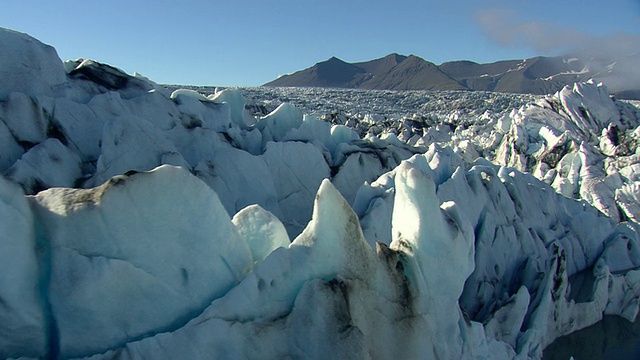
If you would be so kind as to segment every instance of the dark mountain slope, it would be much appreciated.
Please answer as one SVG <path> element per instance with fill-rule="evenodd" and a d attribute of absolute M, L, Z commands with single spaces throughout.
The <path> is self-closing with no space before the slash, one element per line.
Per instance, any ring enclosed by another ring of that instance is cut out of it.
<path fill-rule="evenodd" d="M 481 64 L 470 61 L 455 61 L 443 63 L 439 66 L 414 55 L 408 57 L 394 53 L 378 59 L 350 64 L 334 57 L 311 67 L 279 78 L 264 85 L 269 86 L 294 87 L 331 87 L 388 90 L 464 90 L 493 91 L 511 93 L 548 94 L 556 92 L 566 85 L 588 80 L 592 78 L 609 86 L 610 91 L 620 97 L 635 99 L 640 92 L 640 73 L 637 69 L 638 53 L 619 59 L 596 59 L 592 57 L 569 56 L 561 57 L 538 57 L 522 60 L 512 60 Z"/>
<path fill-rule="evenodd" d="M 363 77 L 365 71 L 361 68 L 352 64 L 342 61 L 334 56 L 326 61 L 318 63 L 312 67 L 292 74 L 283 76 L 266 85 L 267 86 L 304 86 L 327 87 L 357 87 L 359 79 Z M 302 84 L 311 84 L 309 85 L 300 85 Z"/>
<path fill-rule="evenodd" d="M 464 90 L 468 88 L 443 72 L 434 64 L 413 55 L 407 57 L 396 54 L 391 54 L 385 57 L 370 61 L 350 64 L 334 57 L 326 61 L 318 63 L 307 69 L 288 75 L 283 76 L 263 86 L 281 86 L 326 87 L 376 89 L 407 90 L 439 89 L 454 90 Z"/>
<path fill-rule="evenodd" d="M 411 55 L 402 62 L 388 71 L 380 74 L 374 77 L 360 86 L 360 88 L 369 89 L 413 90 L 465 90 L 466 88 L 448 75 L 444 73 L 434 64 L 424 60 L 416 56 Z"/>
<path fill-rule="evenodd" d="M 366 73 L 373 74 L 380 74 L 388 72 L 394 67 L 397 66 L 408 58 L 405 56 L 394 53 L 386 56 L 382 58 L 364 62 L 354 63 L 354 65 L 364 69 Z"/>

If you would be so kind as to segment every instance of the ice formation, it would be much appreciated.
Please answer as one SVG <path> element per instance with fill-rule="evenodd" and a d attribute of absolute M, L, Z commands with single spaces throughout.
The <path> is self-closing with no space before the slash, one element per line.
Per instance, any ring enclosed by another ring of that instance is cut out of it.
<path fill-rule="evenodd" d="M 604 86 L 586 82 L 521 107 L 469 117 L 454 112 L 446 121 L 368 117 L 327 122 L 286 103 L 255 117 L 241 90 L 227 89 L 208 96 L 191 89 L 170 91 L 141 76 L 130 76 L 116 68 L 87 59 L 62 63 L 53 49 L 24 34 L 0 29 L 0 47 L 13 50 L 0 61 L 0 71 L 8 80 L 0 83 L 0 171 L 0 319 L 0 358 L 81 358 L 104 359 L 171 358 L 453 358 L 536 359 L 555 339 L 600 321 L 605 313 L 634 321 L 639 312 L 640 276 L 638 141 L 639 112 L 635 106 L 610 99 Z"/>

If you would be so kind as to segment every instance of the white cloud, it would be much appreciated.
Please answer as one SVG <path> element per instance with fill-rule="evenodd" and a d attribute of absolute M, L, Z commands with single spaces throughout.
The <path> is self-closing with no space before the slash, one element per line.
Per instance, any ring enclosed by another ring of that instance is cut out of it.
<path fill-rule="evenodd" d="M 640 69 L 637 62 L 640 57 L 640 36 L 633 34 L 614 34 L 602 37 L 593 36 L 558 24 L 545 21 L 524 21 L 518 13 L 512 10 L 498 9 L 487 9 L 479 11 L 475 14 L 475 19 L 480 27 L 491 40 L 504 47 L 530 47 L 539 53 L 574 54 L 589 61 L 589 67 L 592 72 L 599 74 L 598 79 L 604 80 L 611 90 L 618 91 L 632 89 L 638 89 L 640 85 Z M 615 72 L 609 73 L 614 65 Z M 640 0 L 637 1 L 640 6 Z"/>
<path fill-rule="evenodd" d="M 477 12 L 475 18 L 483 31 L 494 41 L 503 46 L 508 47 L 523 46 L 532 48 L 539 52 L 546 52 L 564 50 L 568 48 L 580 47 L 588 42 L 589 38 L 588 36 L 575 30 L 560 25 L 542 21 L 522 21 L 516 12 L 511 10 L 497 9 L 485 9 Z"/>

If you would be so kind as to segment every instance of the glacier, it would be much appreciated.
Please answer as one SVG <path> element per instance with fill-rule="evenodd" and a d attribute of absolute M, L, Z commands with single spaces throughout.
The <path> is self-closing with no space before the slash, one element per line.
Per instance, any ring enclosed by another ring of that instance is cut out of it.
<path fill-rule="evenodd" d="M 87 58 L 62 62 L 53 48 L 25 34 L 0 28 L 0 73 L 4 75 L 0 87 L 0 230 L 0 358 L 130 359 L 149 358 L 311 358 L 538 359 L 554 340 L 597 323 L 610 314 L 635 322 L 640 308 L 640 152 L 640 111 L 635 103 L 612 99 L 603 84 L 580 83 L 549 96 L 511 98 L 483 93 L 378 92 L 370 102 L 362 102 L 365 92 L 328 90 L 330 107 L 344 102 L 361 108 L 320 113 L 317 100 L 295 105 L 250 99 L 255 89 L 223 89 L 209 94 L 192 88 L 172 89 Z M 396 107 L 421 105 L 426 114 L 399 115 Z M 263 89 L 264 93 L 301 91 L 307 94 L 316 90 Z M 389 95 L 395 106 L 379 105 Z M 477 110 L 467 113 L 465 101 Z"/>

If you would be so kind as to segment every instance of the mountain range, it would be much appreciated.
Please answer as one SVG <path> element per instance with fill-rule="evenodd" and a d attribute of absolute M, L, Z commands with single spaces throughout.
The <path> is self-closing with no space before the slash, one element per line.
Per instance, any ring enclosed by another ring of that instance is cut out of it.
<path fill-rule="evenodd" d="M 470 61 L 452 61 L 437 65 L 414 55 L 405 56 L 394 53 L 379 59 L 364 62 L 348 63 L 336 57 L 318 63 L 309 68 L 291 74 L 285 75 L 263 85 L 277 87 L 322 87 L 391 90 L 462 90 L 491 91 L 511 93 L 546 94 L 555 92 L 567 85 L 591 79 L 605 83 L 616 97 L 627 99 L 640 99 L 640 86 L 637 82 L 629 80 L 636 77 L 635 69 L 633 76 L 629 77 L 630 63 L 637 63 L 638 55 L 627 56 L 619 59 L 605 59 L 601 57 L 581 56 L 537 57 L 521 60 L 510 60 L 481 64 Z"/>

